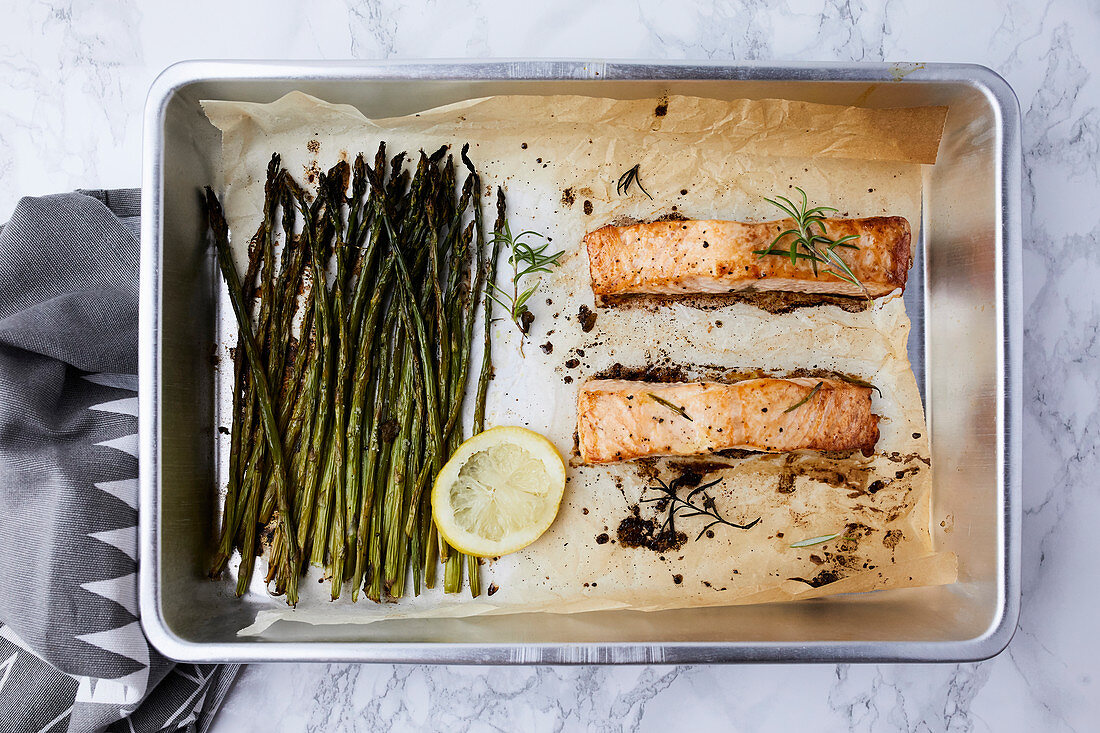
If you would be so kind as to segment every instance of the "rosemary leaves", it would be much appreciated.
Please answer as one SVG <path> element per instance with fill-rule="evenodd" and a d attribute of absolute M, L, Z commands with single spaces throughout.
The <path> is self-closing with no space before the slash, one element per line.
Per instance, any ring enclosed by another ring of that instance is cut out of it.
<path fill-rule="evenodd" d="M 785 414 L 793 411 L 812 400 L 820 390 L 824 383 L 819 381 L 804 398 L 793 404 L 784 410 Z"/>
<path fill-rule="evenodd" d="M 620 195 L 628 195 L 631 184 L 636 184 L 639 189 L 651 200 L 653 198 L 642 185 L 639 178 L 640 164 L 636 164 L 620 176 L 616 188 L 616 192 Z"/>
<path fill-rule="evenodd" d="M 654 503 L 665 502 L 667 506 L 667 514 L 661 529 L 661 534 L 675 535 L 675 518 L 705 517 L 710 520 L 700 531 L 696 537 L 696 541 L 714 527 L 720 525 L 742 530 L 749 530 L 761 521 L 760 517 L 747 524 L 739 524 L 726 520 L 717 509 L 715 499 L 706 491 L 721 483 L 721 478 L 696 486 L 684 497 L 679 497 L 675 481 L 668 485 L 658 477 L 656 486 L 647 489 L 660 492 L 662 496 L 642 500 L 642 503 Z"/>
<path fill-rule="evenodd" d="M 790 548 L 800 548 L 812 546 L 824 543 L 837 538 L 841 536 L 842 532 L 838 532 L 832 534 L 814 537 L 790 544 Z"/>
<path fill-rule="evenodd" d="M 669 409 L 689 421 L 695 422 L 682 406 L 679 406 L 651 392 L 647 392 L 646 395 L 648 397 L 658 404 Z"/>
<path fill-rule="evenodd" d="M 522 239 L 528 236 L 543 237 L 535 231 L 525 231 L 513 236 L 508 222 L 504 220 L 502 229 L 496 233 L 491 242 L 495 245 L 501 244 L 509 248 L 511 253 L 508 260 L 513 269 L 510 290 L 499 287 L 493 282 L 489 283 L 488 297 L 505 309 L 510 319 L 521 333 L 520 352 L 532 319 L 527 304 L 542 280 L 537 280 L 526 289 L 520 290 L 521 282 L 525 277 L 539 273 L 549 273 L 554 268 L 560 266 L 560 258 L 565 254 L 564 250 L 548 255 L 549 242 L 535 248 Z"/>
<path fill-rule="evenodd" d="M 862 289 L 867 298 L 871 299 L 870 293 L 837 251 L 838 248 L 859 249 L 853 242 L 859 235 L 848 235 L 835 240 L 827 236 L 824 221 L 826 212 L 837 212 L 836 207 L 820 206 L 809 208 L 807 195 L 803 189 L 795 187 L 802 197 L 801 207 L 782 195 L 774 199 L 764 198 L 767 202 L 777 207 L 794 220 L 795 227 L 784 231 L 775 237 L 767 249 L 753 251 L 759 257 L 773 255 L 789 257 L 792 265 L 796 265 L 800 260 L 809 260 L 815 276 L 819 275 L 819 266 L 825 272 Z M 780 242 L 789 237 L 789 244 L 780 246 Z"/>

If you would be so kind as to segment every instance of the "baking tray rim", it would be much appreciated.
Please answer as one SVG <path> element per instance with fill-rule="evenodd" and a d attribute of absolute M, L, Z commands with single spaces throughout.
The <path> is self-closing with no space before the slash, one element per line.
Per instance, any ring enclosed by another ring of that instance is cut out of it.
<path fill-rule="evenodd" d="M 1016 631 L 1020 608 L 1022 322 L 1021 117 L 1018 99 L 1007 81 L 989 68 L 975 64 L 854 63 L 673 62 L 500 59 L 491 61 L 300 61 L 200 60 L 179 62 L 166 68 L 152 84 L 145 105 L 143 131 L 139 337 L 139 616 L 144 633 L 154 647 L 171 659 L 200 662 L 343 661 L 403 663 L 496 664 L 606 664 L 777 662 L 959 662 L 984 660 L 1004 651 Z M 159 461 L 160 267 L 163 229 L 164 127 L 168 105 L 178 91 L 193 83 L 218 80 L 365 81 L 385 79 L 447 81 L 475 80 L 618 81 L 723 79 L 732 81 L 950 83 L 970 84 L 986 96 L 999 121 L 997 206 L 1000 212 L 995 233 L 997 365 L 1001 385 L 997 406 L 999 543 L 997 610 L 987 630 L 974 638 L 953 641 L 673 642 L 625 642 L 554 644 L 395 642 L 193 642 L 173 633 L 160 608 L 158 527 L 161 469 Z"/>

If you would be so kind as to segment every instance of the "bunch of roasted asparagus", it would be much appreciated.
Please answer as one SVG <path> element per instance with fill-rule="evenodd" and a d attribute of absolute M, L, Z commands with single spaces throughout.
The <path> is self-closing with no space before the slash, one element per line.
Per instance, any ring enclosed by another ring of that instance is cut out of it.
<path fill-rule="evenodd" d="M 462 409 L 470 379 L 475 312 L 484 303 L 484 351 L 475 398 L 473 433 L 483 431 L 486 394 L 491 375 L 490 336 L 493 302 L 484 295 L 495 274 L 501 238 L 484 236 L 480 179 L 464 148 L 460 157 L 469 171 L 459 190 L 455 164 L 445 145 L 429 157 L 422 151 L 411 176 L 401 152 L 388 162 L 384 142 L 370 165 L 360 153 L 353 166 L 343 161 L 319 176 L 316 196 L 299 186 L 274 154 L 267 170 L 263 221 L 250 244 L 247 272 L 239 279 L 230 250 L 228 228 L 216 195 L 207 187 L 205 205 L 209 227 L 240 330 L 233 356 L 233 398 L 228 480 L 220 541 L 212 567 L 215 576 L 224 570 L 235 548 L 242 554 L 236 593 L 243 595 L 250 583 L 256 559 L 266 549 L 269 560 L 267 586 L 296 604 L 298 581 L 310 563 L 325 568 L 335 600 L 348 580 L 354 601 L 362 588 L 373 601 L 404 596 L 410 564 L 414 594 L 435 585 L 438 562 L 444 562 L 443 590 L 459 592 L 465 564 L 473 596 L 480 594 L 479 561 L 451 549 L 432 525 L 430 484 L 463 439 Z M 504 194 L 498 190 L 496 232 L 504 228 Z"/>

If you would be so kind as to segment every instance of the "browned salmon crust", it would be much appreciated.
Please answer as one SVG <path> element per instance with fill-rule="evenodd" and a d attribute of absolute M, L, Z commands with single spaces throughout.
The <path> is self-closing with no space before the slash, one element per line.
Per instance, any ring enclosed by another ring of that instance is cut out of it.
<path fill-rule="evenodd" d="M 768 452 L 784 452 L 803 449 L 829 451 L 872 451 L 878 439 L 877 417 L 871 413 L 871 388 L 835 379 L 795 378 L 791 379 L 760 378 L 731 383 L 656 383 L 620 380 L 589 380 L 581 389 L 578 398 L 578 436 L 581 459 L 588 464 L 612 463 L 650 456 L 706 454 L 731 448 Z"/>
<path fill-rule="evenodd" d="M 592 285 L 598 303 L 617 296 L 648 295 L 721 294 L 752 289 L 859 296 L 865 295 L 860 288 L 818 268 L 816 277 L 810 263 L 803 259 L 793 266 L 788 258 L 776 255 L 760 256 L 753 252 L 768 249 L 777 234 L 794 226 L 793 219 L 756 223 L 709 220 L 664 221 L 624 226 L 606 226 L 587 234 L 584 239 L 588 252 Z M 840 248 L 836 250 L 873 297 L 880 297 L 898 289 L 904 290 L 912 261 L 910 224 L 904 217 L 875 217 L 865 219 L 824 219 L 827 235 L 835 240 L 854 233 L 858 249 Z M 778 246 L 789 245 L 789 237 L 781 241 Z"/>

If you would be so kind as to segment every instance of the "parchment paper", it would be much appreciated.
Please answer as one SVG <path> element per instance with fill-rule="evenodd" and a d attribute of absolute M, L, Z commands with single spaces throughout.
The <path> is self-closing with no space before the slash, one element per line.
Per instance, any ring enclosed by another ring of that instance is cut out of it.
<path fill-rule="evenodd" d="M 720 458 L 705 467 L 709 479 L 725 478 L 714 494 L 719 511 L 734 523 L 762 519 L 751 531 L 719 526 L 696 541 L 702 519 L 677 521 L 689 538 L 683 546 L 665 554 L 621 546 L 616 531 L 658 476 L 671 477 L 670 460 L 588 468 L 572 462 L 562 508 L 551 530 L 529 548 L 484 565 L 482 597 L 446 596 L 437 589 L 390 604 L 329 602 L 327 584 L 304 582 L 297 610 L 276 599 L 244 633 L 259 633 L 279 618 L 316 623 L 368 622 L 392 617 L 457 616 L 528 611 L 572 612 L 620 608 L 645 610 L 781 601 L 839 593 L 954 582 L 955 556 L 934 551 L 929 533 L 931 473 L 927 432 L 919 394 L 906 354 L 909 323 L 900 294 L 881 300 L 868 311 L 853 314 L 829 305 L 774 316 L 745 303 L 705 309 L 681 303 L 599 310 L 592 331 L 582 331 L 578 310 L 593 307 L 583 233 L 622 217 L 646 219 L 675 212 L 691 218 L 773 219 L 778 212 L 762 199 L 803 187 L 815 203 L 837 206 L 842 216 L 903 215 L 920 237 L 921 164 L 934 162 L 945 109 L 866 110 L 777 100 L 724 101 L 687 97 L 623 101 L 574 96 L 486 98 L 392 119 L 369 120 L 356 109 L 293 93 L 273 103 L 203 102 L 207 115 L 223 132 L 223 191 L 240 266 L 248 238 L 260 219 L 264 168 L 274 150 L 300 181 L 359 151 L 371 155 L 382 138 L 391 152 L 469 143 L 488 193 L 499 184 L 507 190 L 512 230 L 534 229 L 566 252 L 562 267 L 544 279 L 531 307 L 536 319 L 521 357 L 518 332 L 504 320 L 494 325 L 495 378 L 489 392 L 488 424 L 522 424 L 547 435 L 567 457 L 573 455 L 576 389 L 585 378 L 618 363 L 631 367 L 663 363 L 686 365 L 693 376 L 713 377 L 723 369 L 760 369 L 779 374 L 797 369 L 829 369 L 860 376 L 882 390 L 872 398 L 882 431 L 876 454 L 868 459 L 801 454 Z M 637 163 L 649 198 L 636 187 L 623 196 L 615 192 L 619 175 Z M 231 374 L 219 377 L 219 421 L 227 425 Z M 219 337 L 226 346 L 236 340 L 231 314 L 224 310 Z M 840 532 L 841 538 L 811 547 L 791 548 L 797 541 Z"/>

